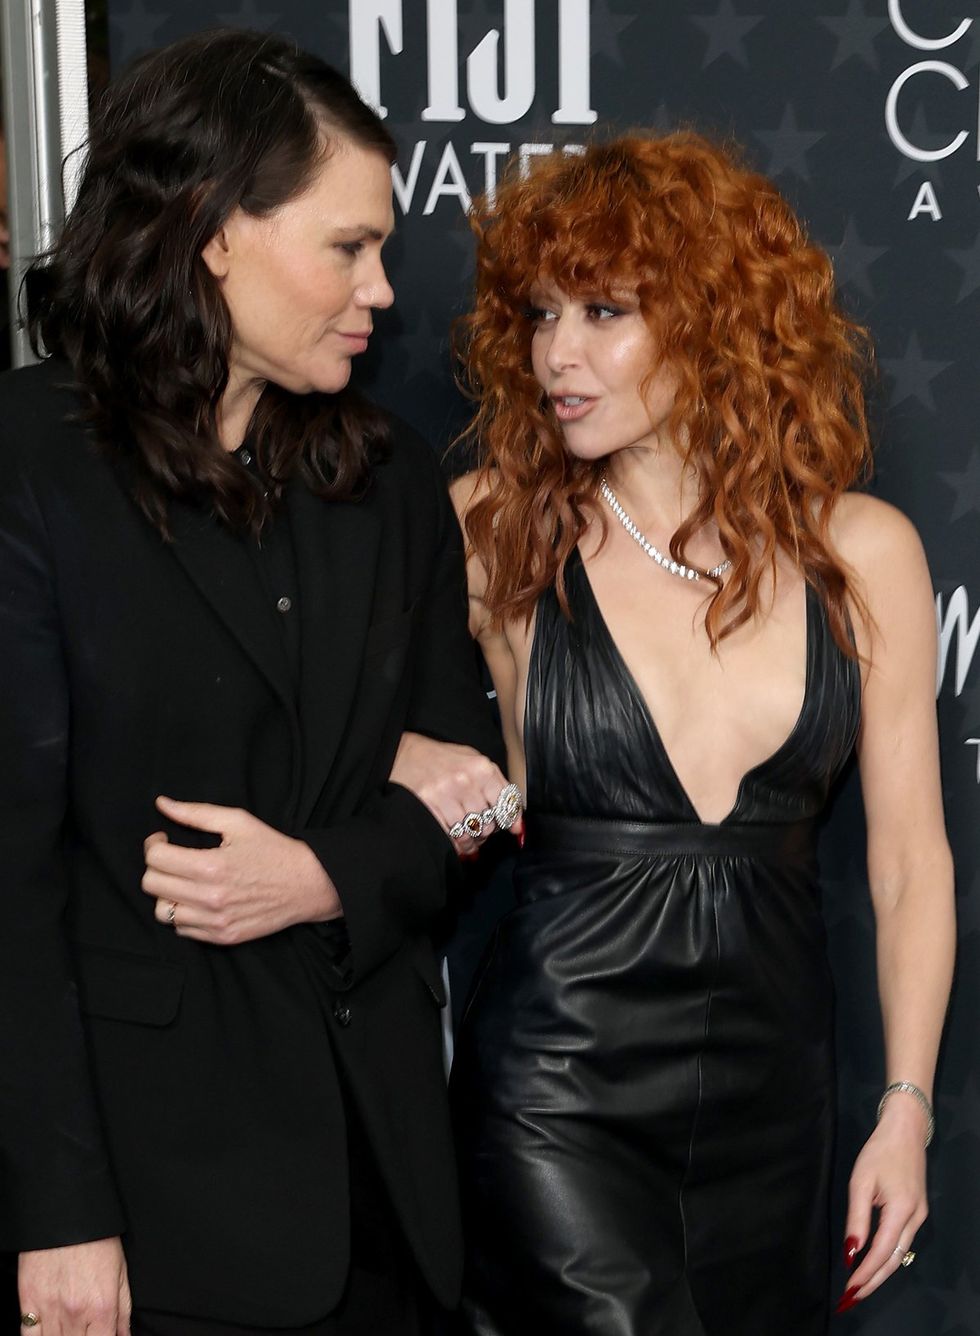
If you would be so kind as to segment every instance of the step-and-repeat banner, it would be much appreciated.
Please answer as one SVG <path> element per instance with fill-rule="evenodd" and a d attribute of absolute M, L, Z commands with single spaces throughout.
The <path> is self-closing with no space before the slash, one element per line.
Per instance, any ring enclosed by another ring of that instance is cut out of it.
<path fill-rule="evenodd" d="M 948 822 L 956 859 L 961 933 L 958 971 L 937 1089 L 938 1134 L 930 1155 L 932 1216 L 918 1237 L 918 1261 L 840 1323 L 869 1336 L 969 1336 L 980 1331 L 980 668 L 980 143 L 980 0 L 429 0 L 108 0 L 112 69 L 140 51 L 217 22 L 285 31 L 344 70 L 386 118 L 402 150 L 394 176 L 398 229 L 388 256 L 398 304 L 378 320 L 380 338 L 359 373 L 374 395 L 421 429 L 441 452 L 465 418 L 453 384 L 447 335 L 451 321 L 467 304 L 472 265 L 465 211 L 472 196 L 492 187 L 504 162 L 633 126 L 664 128 L 687 124 L 739 141 L 807 219 L 812 235 L 832 253 L 844 302 L 875 334 L 881 373 L 876 393 L 877 491 L 909 514 L 923 535 L 934 579 L 941 644 L 937 678 Z M 842 788 L 823 839 L 827 917 L 837 984 L 842 1122 L 839 1140 L 839 1222 L 848 1166 L 873 1120 L 882 1074 L 871 912 L 864 869 L 860 795 L 853 773 Z"/>

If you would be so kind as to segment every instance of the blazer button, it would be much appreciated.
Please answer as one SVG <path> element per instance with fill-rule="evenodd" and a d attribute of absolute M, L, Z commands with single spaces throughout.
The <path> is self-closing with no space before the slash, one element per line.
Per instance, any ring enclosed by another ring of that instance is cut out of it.
<path fill-rule="evenodd" d="M 339 1000 L 334 1003 L 333 1012 L 335 1018 L 339 1025 L 343 1027 L 349 1026 L 352 1018 L 352 1014 L 348 1005 L 342 1001 Z"/>

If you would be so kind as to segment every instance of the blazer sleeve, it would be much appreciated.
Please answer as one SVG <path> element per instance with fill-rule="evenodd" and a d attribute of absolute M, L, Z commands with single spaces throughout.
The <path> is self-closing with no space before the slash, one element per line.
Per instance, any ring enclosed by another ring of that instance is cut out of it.
<path fill-rule="evenodd" d="M 405 788 L 392 783 L 370 796 L 352 818 L 325 829 L 303 831 L 301 837 L 311 846 L 333 881 L 342 903 L 351 947 L 349 986 L 379 966 L 410 938 L 425 930 L 446 904 L 447 892 L 459 877 L 458 858 L 446 833 L 424 804 Z M 466 583 L 462 536 L 445 484 L 433 461 L 432 468 L 435 495 L 434 555 L 428 587 L 422 594 L 413 668 L 412 691 L 404 729 L 471 746 L 505 768 L 505 750 L 478 674 L 475 649 L 468 629 Z"/>
<path fill-rule="evenodd" d="M 19 1251 L 63 1245 L 120 1234 L 125 1221 L 112 1176 L 93 1092 L 64 922 L 69 891 L 69 873 L 62 847 L 68 783 L 69 692 L 45 524 L 33 490 L 23 473 L 8 473 L 0 493 L 0 1047 L 0 1250 Z"/>

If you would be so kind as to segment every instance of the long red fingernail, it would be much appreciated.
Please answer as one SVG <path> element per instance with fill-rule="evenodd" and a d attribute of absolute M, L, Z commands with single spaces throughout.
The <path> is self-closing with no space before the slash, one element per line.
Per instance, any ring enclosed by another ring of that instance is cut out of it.
<path fill-rule="evenodd" d="M 852 1268 L 854 1264 L 856 1256 L 859 1250 L 859 1239 L 855 1236 L 849 1236 L 845 1239 L 844 1248 L 844 1258 L 845 1264 L 848 1270 Z"/>
<path fill-rule="evenodd" d="M 856 1297 L 859 1286 L 856 1286 L 846 1289 L 839 1302 L 834 1314 L 841 1314 L 856 1306 L 859 1301 Z"/>
<path fill-rule="evenodd" d="M 524 848 L 526 836 L 523 826 L 517 834 L 517 841 L 520 849 Z"/>

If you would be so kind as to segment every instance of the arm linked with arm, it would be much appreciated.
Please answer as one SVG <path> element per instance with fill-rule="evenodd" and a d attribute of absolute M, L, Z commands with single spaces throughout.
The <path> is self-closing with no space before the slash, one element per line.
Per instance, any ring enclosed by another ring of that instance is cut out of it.
<path fill-rule="evenodd" d="M 319 858 L 339 894 L 352 946 L 353 980 L 373 971 L 413 936 L 424 930 L 445 904 L 447 888 L 458 875 L 458 860 L 444 829 L 414 793 L 391 782 L 369 797 L 353 817 L 328 828 L 301 833 Z M 435 517 L 432 568 L 421 598 L 405 729 L 439 740 L 467 745 L 504 767 L 503 747 L 480 681 L 467 622 L 467 599 L 461 534 L 444 484 L 433 461 L 431 467 Z"/>

